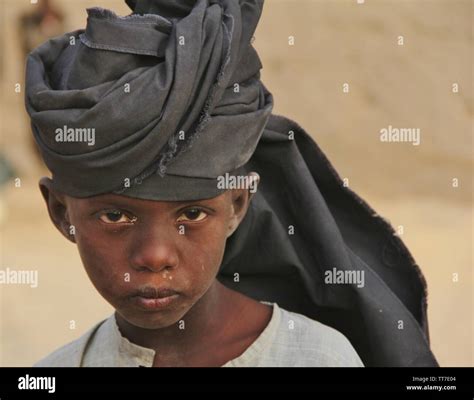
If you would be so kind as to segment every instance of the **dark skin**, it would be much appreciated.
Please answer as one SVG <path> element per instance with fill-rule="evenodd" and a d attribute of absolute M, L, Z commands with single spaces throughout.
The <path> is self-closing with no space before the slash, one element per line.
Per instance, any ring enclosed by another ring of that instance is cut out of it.
<path fill-rule="evenodd" d="M 252 194 L 246 189 L 229 190 L 212 199 L 187 202 L 150 201 L 110 194 L 79 199 L 58 192 L 49 178 L 42 178 L 39 185 L 53 223 L 66 238 L 77 245 L 87 274 L 98 291 L 115 308 L 117 322 L 122 335 L 135 344 L 156 350 L 153 366 L 220 366 L 242 354 L 256 339 L 269 323 L 272 311 L 270 307 L 226 287 L 216 279 L 223 256 L 227 238 L 235 231 L 246 214 Z M 145 309 L 135 302 L 137 290 L 164 287 L 178 291 L 174 301 L 168 307 L 157 310 Z"/>

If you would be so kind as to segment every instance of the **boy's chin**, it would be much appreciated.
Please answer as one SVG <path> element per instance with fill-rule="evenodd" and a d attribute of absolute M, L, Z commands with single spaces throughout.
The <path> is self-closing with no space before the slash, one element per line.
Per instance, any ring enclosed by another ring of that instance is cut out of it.
<path fill-rule="evenodd" d="M 161 311 L 159 312 L 155 312 L 133 313 L 127 312 L 125 313 L 119 312 L 124 319 L 130 324 L 139 328 L 153 330 L 166 328 L 171 326 L 179 324 L 180 320 L 183 318 L 184 314 L 173 312 L 165 312 Z"/>

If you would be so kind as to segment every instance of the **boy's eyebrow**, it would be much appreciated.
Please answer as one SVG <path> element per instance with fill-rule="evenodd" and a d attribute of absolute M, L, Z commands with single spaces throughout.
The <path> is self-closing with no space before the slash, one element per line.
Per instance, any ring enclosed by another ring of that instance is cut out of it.
<path fill-rule="evenodd" d="M 97 206 L 101 205 L 108 206 L 112 206 L 131 207 L 138 208 L 148 203 L 143 203 L 138 199 L 118 196 L 113 198 L 98 198 L 90 199 L 91 203 Z M 207 204 L 214 199 L 203 199 L 201 200 L 172 201 L 162 201 L 162 203 L 170 204 L 170 208 L 179 208 L 187 205 L 201 203 Z"/>

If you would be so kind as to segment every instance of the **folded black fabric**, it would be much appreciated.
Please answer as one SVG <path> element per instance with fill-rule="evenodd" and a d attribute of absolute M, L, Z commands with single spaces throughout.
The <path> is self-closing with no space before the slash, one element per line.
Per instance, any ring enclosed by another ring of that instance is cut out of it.
<path fill-rule="evenodd" d="M 189 10 L 189 14 L 178 19 L 149 13 L 118 18 L 113 12 L 98 8 L 88 9 L 88 22 L 85 31 L 80 30 L 49 41 L 31 53 L 28 60 L 26 82 L 26 105 L 31 118 L 34 134 L 47 165 L 53 174 L 55 184 L 59 190 L 76 197 L 84 197 L 115 191 L 133 195 L 133 187 L 153 175 L 154 184 L 163 186 L 162 194 L 155 199 L 172 200 L 178 195 L 183 199 L 191 199 L 196 193 L 185 184 L 179 185 L 180 191 L 165 192 L 169 185 L 159 179 L 165 175 L 207 180 L 216 178 L 245 164 L 253 153 L 271 112 L 273 99 L 260 80 L 261 63 L 250 42 L 262 10 L 262 1 L 220 1 L 198 0 Z M 209 153 L 213 156 L 213 163 L 203 162 Z M 210 185 L 213 189 L 207 197 L 215 196 L 215 185 Z M 82 136 L 92 137 L 93 132 L 94 140 L 82 140 Z"/>

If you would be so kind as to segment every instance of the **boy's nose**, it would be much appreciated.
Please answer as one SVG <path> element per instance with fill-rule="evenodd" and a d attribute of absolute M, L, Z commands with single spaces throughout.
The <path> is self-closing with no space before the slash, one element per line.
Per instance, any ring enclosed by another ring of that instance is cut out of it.
<path fill-rule="evenodd" d="M 162 229 L 154 229 L 153 232 L 143 236 L 134 242 L 132 249 L 131 263 L 133 270 L 140 271 L 159 272 L 168 269 L 175 269 L 178 265 L 179 259 L 177 249 L 177 245 L 174 236 L 171 232 L 167 232 Z"/>

